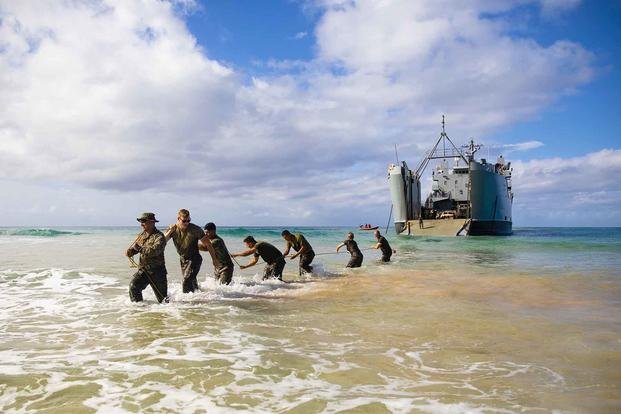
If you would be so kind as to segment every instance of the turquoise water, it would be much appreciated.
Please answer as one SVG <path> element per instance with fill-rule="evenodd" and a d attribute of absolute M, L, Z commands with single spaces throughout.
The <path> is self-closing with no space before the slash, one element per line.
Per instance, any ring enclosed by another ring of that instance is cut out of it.
<path fill-rule="evenodd" d="M 131 303 L 126 292 L 132 272 L 123 253 L 139 231 L 137 227 L 0 228 L 0 372 L 0 412 L 268 412 L 327 413 L 348 412 L 434 413 L 621 412 L 621 228 L 517 228 L 510 237 L 397 237 L 389 231 L 388 238 L 396 252 L 390 264 L 379 263 L 372 232 L 353 231 L 366 259 L 361 269 L 343 269 L 350 255 L 333 251 L 350 228 L 288 228 L 305 234 L 317 253 L 314 275 L 299 277 L 295 261 L 286 265 L 283 282 L 261 280 L 262 264 L 242 271 L 236 269 L 231 286 L 215 285 L 207 256 L 199 275 L 200 293 L 182 294 L 178 258 L 172 245 L 166 249 L 171 304 L 159 305 L 148 287 L 142 304 Z M 282 228 L 231 227 L 218 229 L 231 251 L 245 250 L 242 239 L 249 234 L 283 248 Z"/>

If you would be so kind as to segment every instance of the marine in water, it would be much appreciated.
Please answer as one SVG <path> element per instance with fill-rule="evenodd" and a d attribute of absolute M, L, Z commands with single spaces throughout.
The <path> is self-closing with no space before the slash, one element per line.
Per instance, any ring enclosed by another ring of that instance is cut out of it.
<path fill-rule="evenodd" d="M 166 240 L 172 239 L 180 258 L 180 265 L 183 278 L 182 287 L 183 293 L 188 293 L 196 291 L 199 289 L 197 278 L 199 272 L 202 264 L 202 257 L 199 252 L 198 241 L 204 237 L 204 231 L 199 227 L 191 222 L 190 212 L 185 209 L 180 209 L 178 213 L 177 222 L 169 227 L 165 234 Z"/>
<path fill-rule="evenodd" d="M 349 268 L 355 268 L 360 267 L 363 261 L 363 255 L 358 246 L 356 241 L 354 241 L 354 235 L 351 231 L 347 235 L 347 239 L 336 247 L 337 254 L 341 247 L 345 246 L 347 250 L 351 255 L 351 258 L 346 267 Z"/>
<path fill-rule="evenodd" d="M 227 285 L 231 283 L 234 269 L 234 266 L 229 252 L 222 238 L 219 237 L 216 232 L 216 226 L 213 222 L 209 222 L 204 226 L 205 236 L 199 241 L 199 250 L 208 250 L 211 254 L 214 267 L 214 278 L 221 284 L 225 284 Z"/>
<path fill-rule="evenodd" d="M 155 214 L 150 212 L 146 212 L 136 219 L 140 224 L 143 231 L 138 236 L 135 242 L 126 250 L 126 255 L 129 259 L 140 252 L 140 258 L 138 266 L 138 270 L 132 277 L 129 287 L 129 295 L 132 302 L 139 302 L 143 300 L 142 291 L 150 284 L 159 303 L 163 301 L 168 302 L 167 283 L 167 270 L 165 264 L 164 252 L 166 244 L 166 239 L 163 233 L 156 228 L 156 221 Z"/>
<path fill-rule="evenodd" d="M 381 249 L 382 253 L 381 262 L 389 262 L 392 255 L 396 251 L 392 249 L 386 238 L 382 236 L 379 230 L 375 230 L 374 235 L 378 243 L 374 247 L 374 249 Z"/>
<path fill-rule="evenodd" d="M 313 267 L 310 265 L 315 257 L 315 253 L 311 245 L 301 233 L 292 234 L 287 230 L 283 230 L 281 234 L 287 243 L 283 255 L 285 258 L 289 254 L 291 247 L 297 252 L 289 257 L 293 259 L 299 256 L 299 274 L 306 273 L 312 273 Z"/>
<path fill-rule="evenodd" d="M 248 264 L 240 266 L 241 270 L 256 265 L 260 256 L 266 263 L 264 270 L 263 280 L 270 278 L 276 278 L 282 281 L 282 275 L 285 265 L 285 260 L 281 252 L 273 245 L 264 241 L 256 241 L 253 236 L 247 236 L 243 241 L 246 245 L 248 249 L 243 252 L 231 254 L 232 257 L 246 256 L 253 255 L 253 259 Z"/>

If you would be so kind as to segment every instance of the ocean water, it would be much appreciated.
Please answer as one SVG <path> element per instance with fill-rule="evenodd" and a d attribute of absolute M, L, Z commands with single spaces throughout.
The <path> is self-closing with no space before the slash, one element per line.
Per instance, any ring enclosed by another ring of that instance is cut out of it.
<path fill-rule="evenodd" d="M 263 264 L 235 273 L 232 286 L 218 286 L 213 281 L 213 268 L 206 255 L 199 277 L 201 292 L 182 294 L 178 258 L 171 242 L 166 251 L 171 303 L 158 305 L 150 288 L 145 289 L 145 303 L 130 303 L 127 290 L 132 271 L 123 253 L 140 229 L 129 228 L 0 228 L 0 412 L 131 412 L 236 413 L 604 413 L 621 412 L 621 228 L 517 228 L 511 237 L 414 237 L 387 235 L 396 253 L 391 264 L 378 263 L 379 251 L 366 250 L 362 269 L 344 269 L 350 255 L 333 253 L 349 228 L 299 228 L 315 248 L 315 275 L 299 277 L 295 262 L 287 263 L 283 281 L 261 281 Z M 244 250 L 242 239 L 249 234 L 282 247 L 281 228 L 239 228 L 219 229 L 231 252 Z M 364 250 L 373 245 L 372 232 L 355 231 L 357 241 Z"/>

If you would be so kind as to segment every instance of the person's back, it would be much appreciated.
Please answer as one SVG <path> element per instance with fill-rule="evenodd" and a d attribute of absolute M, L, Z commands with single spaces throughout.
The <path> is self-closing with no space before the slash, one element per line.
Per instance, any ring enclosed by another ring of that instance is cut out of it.
<path fill-rule="evenodd" d="M 282 281 L 282 273 L 286 264 L 282 253 L 274 246 L 269 243 L 262 241 L 257 242 L 253 236 L 247 236 L 243 241 L 247 248 L 245 251 L 231 254 L 232 257 L 253 255 L 253 257 L 249 263 L 245 265 L 240 265 L 240 269 L 244 269 L 256 265 L 260 256 L 266 263 L 263 279 L 276 278 Z"/>
<path fill-rule="evenodd" d="M 278 248 L 271 244 L 267 242 L 263 241 L 258 241 L 255 246 L 257 252 L 258 253 L 254 254 L 259 256 L 268 264 L 273 264 L 278 261 L 284 259 L 282 254 Z"/>
<path fill-rule="evenodd" d="M 205 235 L 199 242 L 199 250 L 208 250 L 211 256 L 214 268 L 214 278 L 221 284 L 231 284 L 234 268 L 231 256 L 225 244 L 223 239 L 216 234 L 216 225 L 212 221 L 204 225 Z"/>
<path fill-rule="evenodd" d="M 361 251 L 360 250 L 356 241 L 354 240 L 345 240 L 343 242 L 348 252 L 353 256 L 363 256 Z"/>
<path fill-rule="evenodd" d="M 341 247 L 345 246 L 347 250 L 351 255 L 350 260 L 346 266 L 346 267 L 351 268 L 360 267 L 363 261 L 363 255 L 358 246 L 357 242 L 354 241 L 354 237 L 353 233 L 349 232 L 347 239 L 342 242 L 337 248 L 337 253 Z"/>
<path fill-rule="evenodd" d="M 221 266 L 229 266 L 233 267 L 233 263 L 228 250 L 223 240 L 220 236 L 216 235 L 210 239 L 217 259 Z"/>
<path fill-rule="evenodd" d="M 312 252 L 313 250 L 312 246 L 310 244 L 302 234 L 298 233 L 297 233 L 293 235 L 295 239 L 294 242 L 290 242 L 291 246 L 296 251 L 300 251 L 304 246 L 305 248 L 305 252 L 308 253 Z"/>
<path fill-rule="evenodd" d="M 290 257 L 294 259 L 299 256 L 299 273 L 300 277 L 304 273 L 312 273 L 313 269 L 311 264 L 315 256 L 315 254 L 312 247 L 305 237 L 300 233 L 291 234 L 288 230 L 284 230 L 281 234 L 286 241 L 285 251 L 283 252 L 283 256 L 287 257 L 292 247 L 297 252 Z"/>
<path fill-rule="evenodd" d="M 393 252 L 391 247 L 387 240 L 384 236 L 380 236 L 378 239 L 378 244 L 380 245 L 380 249 L 382 253 L 382 261 L 386 262 L 390 261 Z"/>

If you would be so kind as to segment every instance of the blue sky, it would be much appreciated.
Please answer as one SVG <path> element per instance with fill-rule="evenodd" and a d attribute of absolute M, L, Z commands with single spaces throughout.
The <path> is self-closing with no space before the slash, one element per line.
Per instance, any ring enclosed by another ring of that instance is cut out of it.
<path fill-rule="evenodd" d="M 259 70 L 253 63 L 272 59 L 279 60 L 311 60 L 314 52 L 313 28 L 319 16 L 317 12 L 305 8 L 303 3 L 290 1 L 278 1 L 260 2 L 247 0 L 236 2 L 226 1 L 204 2 L 187 19 L 188 28 L 211 57 L 226 62 L 247 71 Z"/>
<path fill-rule="evenodd" d="M 398 144 L 400 157 L 414 167 L 439 133 L 441 114 L 447 115 L 447 132 L 457 144 L 472 138 L 487 146 L 486 152 L 501 153 L 514 165 L 514 226 L 621 225 L 621 146 L 618 137 L 621 101 L 621 1 L 537 0 L 399 1 L 184 1 L 18 2 L 0 0 L 0 189 L 0 225 L 131 225 L 137 212 L 153 210 L 166 221 L 174 221 L 178 208 L 189 208 L 198 221 L 214 221 L 223 225 L 356 225 L 363 222 L 385 223 L 390 206 L 385 167 L 394 160 L 394 145 Z"/>

